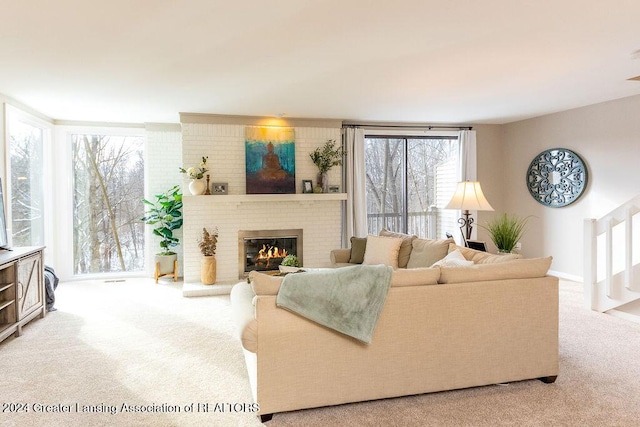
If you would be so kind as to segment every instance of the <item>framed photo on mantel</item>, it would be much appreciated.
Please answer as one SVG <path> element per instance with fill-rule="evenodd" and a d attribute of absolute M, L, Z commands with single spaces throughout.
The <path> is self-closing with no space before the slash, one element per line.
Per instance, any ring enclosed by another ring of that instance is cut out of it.
<path fill-rule="evenodd" d="M 312 180 L 302 180 L 302 193 L 313 193 L 313 185 Z"/>
<path fill-rule="evenodd" d="M 228 183 L 213 183 L 212 186 L 211 194 L 214 195 L 224 195 L 228 194 Z"/>

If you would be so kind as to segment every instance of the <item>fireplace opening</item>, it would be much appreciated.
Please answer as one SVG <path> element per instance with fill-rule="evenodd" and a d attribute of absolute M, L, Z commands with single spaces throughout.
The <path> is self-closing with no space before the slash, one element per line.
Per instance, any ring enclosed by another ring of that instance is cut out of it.
<path fill-rule="evenodd" d="M 273 230 L 239 231 L 239 274 L 241 278 L 246 276 L 250 271 L 262 271 L 267 272 L 278 271 L 280 264 L 287 255 L 295 255 L 302 264 L 302 229 L 294 230 Z"/>

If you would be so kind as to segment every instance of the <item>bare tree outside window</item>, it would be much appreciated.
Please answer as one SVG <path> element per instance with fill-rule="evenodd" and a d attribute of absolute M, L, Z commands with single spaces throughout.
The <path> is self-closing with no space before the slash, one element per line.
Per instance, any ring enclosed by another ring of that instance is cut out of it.
<path fill-rule="evenodd" d="M 142 271 L 144 267 L 144 224 L 139 220 L 144 214 L 144 208 L 141 201 L 144 196 L 144 164 L 143 155 L 144 141 L 142 136 L 122 136 L 108 135 L 76 134 L 72 136 L 74 173 L 74 274 Z"/>
<path fill-rule="evenodd" d="M 44 132 L 42 128 L 18 119 L 11 119 L 9 126 L 10 132 L 9 138 L 11 202 L 10 200 L 11 218 L 12 246 L 32 246 L 44 244 L 43 152 Z"/>
<path fill-rule="evenodd" d="M 437 187 L 452 179 L 454 186 L 456 177 L 447 173 L 443 165 L 454 164 L 458 154 L 458 138 L 368 137 L 365 140 L 365 157 L 368 229 L 369 234 L 378 234 L 382 227 L 392 231 L 414 234 L 424 238 L 439 238 L 437 234 L 439 217 L 444 214 L 438 210 Z"/>

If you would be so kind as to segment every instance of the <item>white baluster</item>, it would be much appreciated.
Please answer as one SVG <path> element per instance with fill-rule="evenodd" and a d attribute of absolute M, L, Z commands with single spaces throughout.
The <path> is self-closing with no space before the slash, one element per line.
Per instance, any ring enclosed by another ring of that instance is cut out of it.
<path fill-rule="evenodd" d="M 625 287 L 630 290 L 633 290 L 633 266 L 632 262 L 633 258 L 633 233 L 632 218 L 633 214 L 631 206 L 626 209 L 625 222 Z"/>
<path fill-rule="evenodd" d="M 597 250 L 596 227 L 596 219 L 584 219 L 584 255 L 583 264 L 584 286 L 584 306 L 589 309 L 596 310 L 597 296 L 596 282 L 597 278 Z"/>
<path fill-rule="evenodd" d="M 605 249 L 605 261 L 606 259 L 605 268 L 605 279 L 606 295 L 610 298 L 612 298 L 611 284 L 612 280 L 613 273 L 612 262 L 612 256 L 613 252 L 612 237 L 613 222 L 611 217 L 606 219 Z"/>

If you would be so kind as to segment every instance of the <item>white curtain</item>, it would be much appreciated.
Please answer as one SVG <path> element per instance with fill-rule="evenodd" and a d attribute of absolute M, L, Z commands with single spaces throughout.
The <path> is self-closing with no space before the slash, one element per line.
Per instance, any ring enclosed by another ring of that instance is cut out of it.
<path fill-rule="evenodd" d="M 460 130 L 458 136 L 460 149 L 458 173 L 458 181 L 466 181 L 464 180 L 476 181 L 477 172 L 476 171 L 476 131 L 472 130 Z"/>
<path fill-rule="evenodd" d="M 476 158 L 476 131 L 472 130 L 460 130 L 458 135 L 459 141 L 459 154 L 458 181 L 477 181 Z M 473 227 L 471 235 L 471 239 L 477 239 L 477 227 Z M 456 236 L 457 232 L 454 236 L 459 245 L 465 246 L 464 239 L 460 240 L 460 236 Z M 477 211 L 472 211 L 472 217 L 477 218 Z M 463 216 L 461 211 L 456 211 L 456 215 L 459 217 Z"/>
<path fill-rule="evenodd" d="M 364 130 L 360 128 L 345 128 L 345 149 L 347 150 L 346 169 L 346 186 L 347 198 L 345 214 L 345 226 L 343 234 L 343 247 L 349 247 L 349 240 L 351 236 L 365 237 L 367 234 L 367 223 L 365 177 L 365 159 Z"/>

